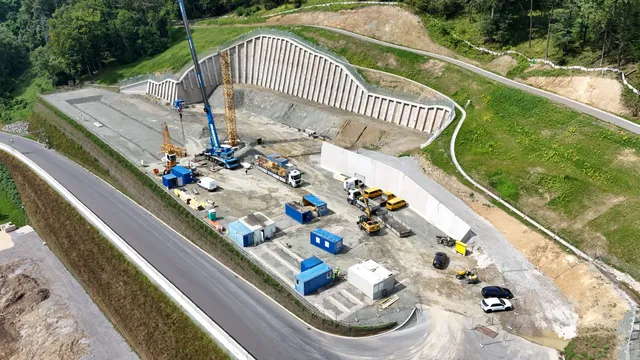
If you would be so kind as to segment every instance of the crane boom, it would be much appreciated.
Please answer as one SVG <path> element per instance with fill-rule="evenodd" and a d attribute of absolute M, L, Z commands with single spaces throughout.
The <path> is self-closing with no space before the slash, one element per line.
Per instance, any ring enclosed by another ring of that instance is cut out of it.
<path fill-rule="evenodd" d="M 204 110 L 207 116 L 208 126 L 210 134 L 210 140 L 212 151 L 215 149 L 219 149 L 221 146 L 215 126 L 214 119 L 209 102 L 208 101 L 205 85 L 201 71 L 190 29 L 183 0 L 178 0 L 179 5 L 184 25 L 188 40 L 192 59 L 194 64 L 194 68 L 202 95 L 204 106 Z"/>

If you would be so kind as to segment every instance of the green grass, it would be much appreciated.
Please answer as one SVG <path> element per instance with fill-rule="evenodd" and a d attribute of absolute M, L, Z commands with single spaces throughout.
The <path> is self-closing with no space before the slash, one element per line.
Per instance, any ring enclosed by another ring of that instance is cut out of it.
<path fill-rule="evenodd" d="M 51 81 L 43 77 L 39 77 L 30 70 L 27 70 L 20 80 L 18 87 L 14 89 L 11 95 L 11 100 L 4 105 L 0 107 L 0 123 L 9 123 L 23 120 L 31 114 L 36 100 L 39 93 L 53 90 Z"/>
<path fill-rule="evenodd" d="M 451 97 L 461 105 L 471 99 L 471 104 L 467 109 L 467 118 L 457 139 L 456 154 L 461 164 L 471 176 L 492 188 L 503 197 L 588 252 L 592 250 L 590 241 L 596 231 L 608 239 L 606 259 L 640 278 L 640 247 L 632 245 L 638 240 L 630 234 L 640 233 L 640 222 L 637 217 L 640 200 L 640 188 L 633 184 L 640 183 L 640 137 L 607 125 L 589 116 L 578 113 L 539 97 L 504 86 L 447 63 L 441 75 L 420 67 L 428 58 L 399 50 L 383 47 L 341 36 L 325 30 L 297 26 L 294 32 L 314 43 L 322 45 L 344 57 L 353 64 L 394 73 L 422 83 Z M 449 173 L 458 175 L 451 161 L 449 144 L 455 124 L 451 124 L 423 153 L 434 163 Z M 571 225 L 590 209 L 601 209 L 602 214 L 594 213 L 595 218 L 583 220 L 584 224 L 576 228 Z M 626 200 L 609 210 L 601 207 L 603 201 L 611 197 L 622 197 Z M 384 55 L 394 59 L 381 64 L 378 60 Z"/>
<path fill-rule="evenodd" d="M 611 360 L 615 359 L 616 347 L 617 338 L 616 337 L 615 332 L 607 331 L 608 332 L 595 330 L 593 333 L 584 334 L 580 334 L 569 343 L 564 352 L 565 360 Z"/>
<path fill-rule="evenodd" d="M 115 65 L 101 72 L 97 77 L 96 82 L 102 84 L 114 84 L 123 79 L 140 75 L 151 74 L 172 73 L 177 72 L 192 61 L 184 29 L 180 28 L 176 28 L 172 37 L 174 41 L 170 48 L 162 53 L 147 59 L 143 59 L 133 63 L 125 65 Z M 198 28 L 192 29 L 192 34 L 196 49 L 199 51 L 199 55 L 206 53 L 212 48 L 222 44 L 252 30 L 252 27 L 238 27 L 234 28 L 224 28 L 206 29 Z"/>
<path fill-rule="evenodd" d="M 374 326 L 352 326 L 330 319 L 311 310 L 296 297 L 291 289 L 285 287 L 254 263 L 227 240 L 223 238 L 200 218 L 196 217 L 180 202 L 164 190 L 153 180 L 120 154 L 84 127 L 44 100 L 40 97 L 36 108 L 37 112 L 80 144 L 87 153 L 96 158 L 106 167 L 114 180 L 137 202 L 202 249 L 213 256 L 219 261 L 259 288 L 277 302 L 311 325 L 324 331 L 346 336 L 364 336 L 376 334 L 394 327 L 397 322 L 391 322 Z"/>
<path fill-rule="evenodd" d="M 4 152 L 0 152 L 0 160 L 10 168 L 25 202 L 25 207 L 33 220 L 34 228 L 56 255 L 82 284 L 95 302 L 142 359 L 230 359 L 228 355 L 166 295 L 157 287 L 109 241 L 56 192 L 19 161 Z"/>
<path fill-rule="evenodd" d="M 0 163 L 0 225 L 9 222 L 14 223 L 17 227 L 21 227 L 27 224 L 28 220 L 19 194 L 8 168 L 4 164 Z"/>

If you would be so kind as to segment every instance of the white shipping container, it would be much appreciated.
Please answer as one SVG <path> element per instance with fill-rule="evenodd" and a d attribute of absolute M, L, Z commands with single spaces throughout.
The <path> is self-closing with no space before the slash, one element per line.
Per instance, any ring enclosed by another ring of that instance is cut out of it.
<path fill-rule="evenodd" d="M 241 223 L 254 232 L 254 244 L 258 244 L 263 242 L 268 239 L 272 239 L 275 235 L 277 229 L 274 221 L 265 216 L 264 214 L 258 212 L 239 219 Z"/>
<path fill-rule="evenodd" d="M 381 266 L 371 259 L 367 259 L 350 267 L 347 274 L 349 283 L 361 291 L 367 296 L 372 299 L 376 299 L 385 296 L 391 292 L 395 284 L 395 279 L 393 273 Z"/>

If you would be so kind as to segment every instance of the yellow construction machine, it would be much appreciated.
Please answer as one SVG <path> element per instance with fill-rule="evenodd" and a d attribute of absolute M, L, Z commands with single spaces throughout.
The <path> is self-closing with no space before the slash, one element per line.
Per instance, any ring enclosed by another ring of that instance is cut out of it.
<path fill-rule="evenodd" d="M 457 270 L 456 273 L 456 279 L 466 281 L 468 285 L 469 284 L 476 284 L 480 282 L 477 273 L 478 272 L 474 269 L 468 269 L 466 270 Z"/>
<path fill-rule="evenodd" d="M 175 145 L 172 142 L 167 123 L 166 122 L 162 124 L 163 142 L 161 146 L 161 151 L 165 154 L 164 159 L 165 163 L 165 167 L 164 174 L 167 174 L 171 172 L 171 168 L 175 167 L 177 164 L 177 157 L 182 157 L 186 156 L 186 149 Z"/>
<path fill-rule="evenodd" d="M 358 220 L 357 223 L 360 229 L 361 229 L 368 233 L 370 236 L 377 232 L 381 230 L 381 222 L 373 218 L 371 214 L 371 210 L 368 203 L 368 194 L 363 190 L 363 186 L 361 184 L 360 191 L 365 208 L 364 210 L 366 215 L 361 215 Z"/>

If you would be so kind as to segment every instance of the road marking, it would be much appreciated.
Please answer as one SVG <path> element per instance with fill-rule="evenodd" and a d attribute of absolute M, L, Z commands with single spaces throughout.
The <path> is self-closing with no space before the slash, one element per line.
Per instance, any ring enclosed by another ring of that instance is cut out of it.
<path fill-rule="evenodd" d="M 340 291 L 342 292 L 341 293 L 347 297 L 355 303 L 359 305 L 363 305 L 363 303 L 354 295 L 350 293 L 345 289 L 344 289 Z"/>
<path fill-rule="evenodd" d="M 272 241 L 277 245 L 284 251 L 295 259 L 299 261 L 300 262 L 302 262 L 304 259 L 295 253 L 290 250 L 283 244 L 279 241 Z"/>
<path fill-rule="evenodd" d="M 246 279 L 224 264 L 219 260 L 192 242 L 170 226 L 165 222 L 147 209 L 140 205 L 127 195 L 123 193 L 112 185 L 93 173 L 89 170 L 81 165 L 74 162 L 74 164 L 109 187 L 115 192 L 126 198 L 133 204 L 138 207 L 175 234 L 180 238 L 189 246 L 200 252 L 207 257 L 233 275 L 244 282 L 248 286 L 252 288 L 292 317 L 317 332 L 331 337 L 359 341 L 382 337 L 402 328 L 421 310 L 416 306 L 413 307 L 412 311 L 406 319 L 400 324 L 394 328 L 378 334 L 354 338 L 354 337 L 335 334 L 319 329 L 315 327 L 291 311 L 266 293 L 251 282 Z M 26 138 L 22 138 L 23 141 L 32 143 L 36 145 L 42 146 L 42 144 Z M 331 316 L 328 311 L 316 303 L 316 307 L 329 316 Z M 58 156 L 69 161 L 73 162 L 71 159 L 59 153 L 54 153 Z M 51 177 L 57 182 L 53 177 L 41 169 L 46 175 Z M 29 161 L 38 166 L 33 160 L 26 158 Z M 129 161 L 129 164 L 138 165 L 130 161 Z M 0 131 L 0 134 L 10 135 Z M 39 175 L 44 179 L 45 175 Z M 213 321 L 209 317 L 205 314 L 209 320 Z M 0 145 L 7 145 L 0 142 Z M 422 308 L 429 308 L 424 306 Z"/>
<path fill-rule="evenodd" d="M 329 301 L 330 302 L 341 310 L 344 314 L 348 314 L 352 312 L 345 306 L 331 296 L 327 297 L 327 298 Z"/>
<path fill-rule="evenodd" d="M 68 202 L 90 223 L 131 261 L 135 264 L 137 268 L 156 284 L 166 295 L 170 297 L 193 319 L 197 322 L 223 347 L 233 356 L 240 359 L 254 359 L 251 355 L 238 343 L 172 283 L 147 261 L 121 237 L 67 189 L 51 175 L 25 155 L 5 144 L 0 142 L 0 149 L 12 155 L 30 168 Z"/>
<path fill-rule="evenodd" d="M 293 280 L 292 280 L 288 278 L 283 274 L 279 272 L 269 264 L 263 259 L 258 256 L 256 256 L 252 254 L 254 258 L 258 261 L 264 266 L 268 268 L 272 273 L 276 275 L 292 287 L 296 288 L 295 287 Z"/>
<path fill-rule="evenodd" d="M 295 274 L 299 274 L 300 270 L 294 267 L 283 259 L 277 254 L 267 247 L 265 247 L 265 250 L 273 257 L 283 265 L 288 268 Z"/>

